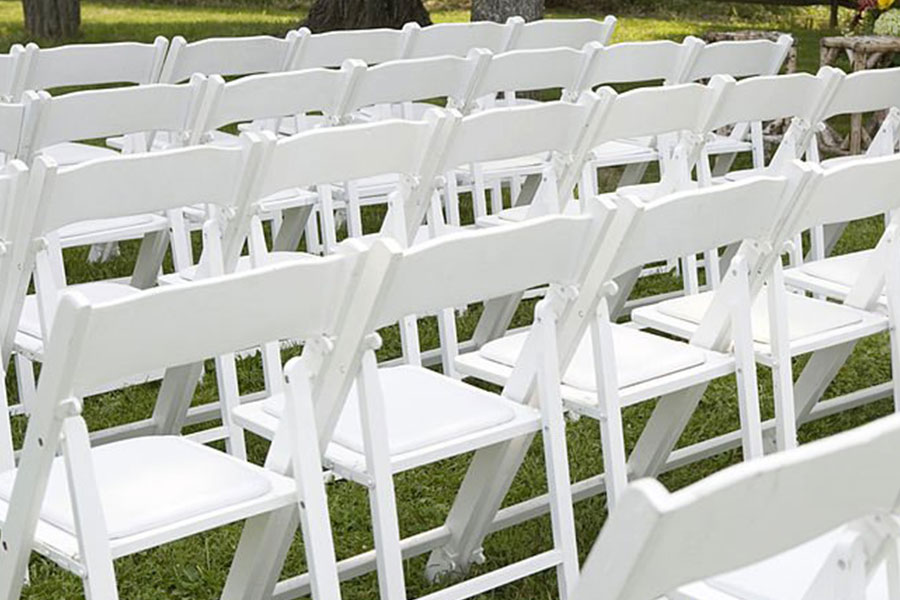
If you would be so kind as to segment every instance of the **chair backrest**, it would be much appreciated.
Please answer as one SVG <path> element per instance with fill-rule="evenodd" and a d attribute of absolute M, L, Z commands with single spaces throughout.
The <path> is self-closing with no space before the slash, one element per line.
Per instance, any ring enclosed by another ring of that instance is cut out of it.
<path fill-rule="evenodd" d="M 886 69 L 871 69 L 854 72 L 845 76 L 837 88 L 822 115 L 823 120 L 839 115 L 870 112 L 889 109 L 895 107 L 900 107 L 900 67 Z"/>
<path fill-rule="evenodd" d="M 872 514 L 888 514 L 896 510 L 900 493 L 900 477 L 892 476 L 900 442 L 900 417 L 892 416 L 859 428 L 754 461 L 744 462 L 714 474 L 680 491 L 669 493 L 656 480 L 642 479 L 626 488 L 587 559 L 572 600 L 652 600 L 687 584 L 753 564 L 805 543 L 837 527 Z"/>
<path fill-rule="evenodd" d="M 539 285 L 550 283 L 569 285 L 577 283 L 589 247 L 597 233 L 598 219 L 587 215 L 571 216 L 554 215 L 507 226 L 478 231 L 449 234 L 406 249 L 385 291 L 376 319 L 379 327 L 396 322 L 406 315 L 433 313 L 443 308 L 460 306 L 518 292 Z"/>
<path fill-rule="evenodd" d="M 578 84 L 580 75 L 585 68 L 585 63 L 591 61 L 598 46 L 589 45 L 583 50 L 563 47 L 531 50 L 518 50 L 495 55 L 491 59 L 478 83 L 475 98 L 505 92 L 537 90 L 560 88 L 573 92 Z"/>
<path fill-rule="evenodd" d="M 627 197 L 627 188 L 622 192 L 620 213 L 635 212 L 626 237 L 617 245 L 616 258 L 610 276 L 612 277 L 668 256 L 684 256 L 748 239 L 771 243 L 781 218 L 789 210 L 788 177 L 754 177 L 740 182 L 727 183 L 713 187 L 675 193 L 650 202 L 645 202 Z M 697 223 L 715 223 L 716 227 L 697 227 Z"/>
<path fill-rule="evenodd" d="M 206 82 L 202 76 L 197 76 L 187 85 L 157 84 L 124 88 L 82 91 L 51 98 L 46 92 L 36 93 L 28 92 L 25 98 L 26 110 L 35 110 L 38 115 L 33 136 L 23 148 L 23 156 L 29 157 L 43 148 L 57 143 L 100 138 L 117 135 L 144 132 L 165 131 L 179 133 L 185 132 L 195 118 L 202 92 Z"/>
<path fill-rule="evenodd" d="M 283 38 L 268 36 L 257 36 L 226 38 L 211 38 L 189 43 L 181 35 L 173 38 L 160 75 L 160 83 L 176 83 L 188 80 L 193 74 L 234 76 L 281 71 L 288 67 L 293 58 L 299 36 L 298 32 L 292 30 Z"/>
<path fill-rule="evenodd" d="M 771 120 L 796 117 L 810 123 L 818 122 L 818 117 L 839 84 L 842 74 L 837 69 L 823 68 L 815 75 L 804 73 L 753 77 L 738 81 L 727 75 L 714 77 L 709 86 L 721 90 L 721 98 L 710 118 L 709 127 L 713 129 L 742 122 Z"/>
<path fill-rule="evenodd" d="M 786 34 L 779 37 L 778 41 L 760 40 L 723 41 L 704 45 L 700 50 L 692 64 L 685 74 L 684 81 L 693 81 L 710 78 L 715 75 L 729 75 L 735 78 L 762 75 L 774 75 L 778 73 L 793 44 L 793 38 Z"/>
<path fill-rule="evenodd" d="M 491 60 L 490 54 L 483 50 L 473 48 L 466 57 L 444 56 L 392 61 L 371 67 L 363 71 L 342 103 L 342 112 L 350 113 L 361 108 L 382 104 L 389 104 L 441 98 L 446 98 L 449 106 L 462 106 L 473 96 L 475 87 Z"/>
<path fill-rule="evenodd" d="M 598 86 L 605 85 L 661 81 L 669 83 L 679 82 L 684 65 L 703 43 L 699 39 L 688 37 L 681 44 L 666 40 L 643 42 L 630 42 L 601 47 L 595 46 L 597 54 L 581 75 L 578 86 L 579 90 L 592 89 Z"/>
<path fill-rule="evenodd" d="M 519 29 L 510 49 L 519 50 L 546 49 L 564 47 L 575 49 L 580 49 L 586 44 L 594 42 L 604 45 L 609 43 L 617 22 L 614 16 L 608 15 L 601 21 L 594 19 L 545 19 L 523 24 Z"/>
<path fill-rule="evenodd" d="M 145 84 L 157 82 L 168 46 L 168 39 L 158 36 L 153 43 L 124 42 L 96 44 L 75 44 L 43 49 L 32 43 L 28 44 L 22 59 L 24 63 L 15 92 L 20 93 L 27 90 L 43 90 L 66 86 L 75 86 L 120 83 Z"/>
<path fill-rule="evenodd" d="M 320 67 L 339 67 L 346 59 L 357 59 L 369 65 L 395 60 L 401 58 L 406 35 L 401 31 L 393 29 L 374 29 L 339 31 L 312 34 L 305 27 L 299 30 L 298 49 L 290 65 L 290 69 L 302 69 Z"/>
<path fill-rule="evenodd" d="M 718 96 L 710 87 L 697 84 L 683 84 L 663 87 L 649 87 L 632 90 L 618 95 L 611 89 L 603 90 L 614 98 L 604 116 L 602 125 L 597 128 L 597 135 L 594 139 L 594 146 L 616 139 L 659 135 L 682 131 L 698 134 L 704 133 L 709 113 L 715 105 Z"/>
<path fill-rule="evenodd" d="M 817 176 L 810 184 L 809 199 L 804 205 L 796 226 L 798 232 L 818 225 L 841 223 L 887 213 L 900 208 L 900 198 L 897 193 L 900 183 L 900 155 L 890 155 L 883 157 L 860 159 L 825 170 L 817 168 Z"/>
<path fill-rule="evenodd" d="M 419 58 L 446 55 L 466 56 L 471 49 L 476 48 L 486 49 L 493 53 L 499 53 L 508 50 L 514 29 L 520 23 L 515 18 L 503 24 L 484 21 L 464 23 L 442 23 L 422 28 L 417 23 L 407 23 L 402 30 L 406 35 L 406 45 L 403 51 L 403 58 Z"/>
<path fill-rule="evenodd" d="M 418 176 L 421 163 L 427 158 L 439 120 L 436 116 L 435 121 L 417 121 L 387 120 L 374 123 L 312 130 L 279 140 L 275 143 L 262 180 L 260 195 L 267 196 L 286 189 L 301 188 L 318 184 L 336 183 L 385 174 L 401 174 L 413 179 Z"/>
<path fill-rule="evenodd" d="M 596 94 L 584 95 L 578 104 L 559 101 L 485 111 L 462 118 L 454 129 L 452 137 L 443 157 L 443 171 L 449 171 L 461 165 L 513 158 L 554 151 L 564 155 L 572 153 L 581 139 L 581 135 L 588 126 L 598 101 Z"/>
<path fill-rule="evenodd" d="M 338 109 L 340 101 L 351 81 L 357 75 L 352 67 L 340 70 L 321 68 L 247 76 L 227 83 L 218 75 L 211 76 L 208 81 L 203 104 L 199 111 L 198 123 L 194 130 L 195 135 L 220 128 L 226 125 L 260 119 L 273 119 L 296 116 L 309 112 L 321 112 L 327 115 L 334 115 Z"/>
<path fill-rule="evenodd" d="M 22 146 L 30 135 L 30 130 L 34 124 L 33 110 L 28 111 L 32 114 L 26 114 L 25 103 L 0 103 L 0 153 L 4 154 L 6 159 L 18 156 Z"/>
<path fill-rule="evenodd" d="M 65 334 L 77 334 L 68 340 L 73 346 L 66 359 L 54 365 L 53 375 L 45 388 L 39 386 L 38 395 L 46 402 L 58 401 L 67 395 L 81 396 L 102 383 L 138 373 L 194 362 L 267 342 L 288 339 L 307 339 L 334 334 L 340 325 L 340 308 L 353 294 L 354 279 L 369 252 L 345 253 L 314 260 L 291 261 L 242 273 L 207 279 L 189 284 L 159 288 L 122 301 L 90 306 L 74 292 L 67 292 L 61 301 L 57 319 L 50 335 L 47 368 L 51 368 L 52 351 L 66 344 Z M 267 319 L 246 319 L 247 306 L 253 306 L 267 315 Z M 377 253 L 385 254 L 387 246 L 376 241 Z M 130 342 L 142 339 L 140 347 Z M 316 294 L 306 293 L 315 288 Z"/>
<path fill-rule="evenodd" d="M 0 310 L 0 343 L 0 359 L 8 361 L 12 350 L 12 345 L 19 320 L 18 315 L 25 296 L 27 284 L 21 282 L 30 274 L 26 272 L 27 255 L 33 250 L 30 244 L 15 244 L 21 231 L 29 226 L 30 221 L 23 223 L 22 218 L 29 218 L 29 208 L 26 198 L 29 174 L 26 165 L 20 161 L 13 161 L 0 168 L 0 200 L 2 204 L 0 215 L 0 238 L 6 246 L 5 251 L 0 254 Z"/>

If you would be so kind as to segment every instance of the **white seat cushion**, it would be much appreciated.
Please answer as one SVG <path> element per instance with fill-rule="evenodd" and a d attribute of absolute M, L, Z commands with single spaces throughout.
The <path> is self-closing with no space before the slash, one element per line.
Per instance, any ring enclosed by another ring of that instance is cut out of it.
<path fill-rule="evenodd" d="M 619 387 L 623 388 L 704 364 L 707 358 L 704 352 L 687 344 L 613 323 L 612 328 Z M 588 333 L 580 342 L 570 365 L 562 379 L 564 384 L 592 392 L 596 391 L 593 351 Z M 479 352 L 483 358 L 512 367 L 516 364 L 528 332 L 522 332 L 497 339 L 484 345 Z"/>
<path fill-rule="evenodd" d="M 49 146 L 41 149 L 38 154 L 44 156 L 51 158 L 60 166 L 72 165 L 91 160 L 119 156 L 120 153 L 112 149 L 88 144 L 73 142 L 66 142 Z"/>
<path fill-rule="evenodd" d="M 787 294 L 788 327 L 790 340 L 794 341 L 813 335 L 860 323 L 863 319 L 857 312 L 842 305 L 818 300 L 795 294 Z M 705 292 L 661 302 L 657 306 L 657 310 L 662 314 L 696 324 L 700 322 L 706 313 L 714 292 Z M 767 345 L 770 341 L 767 297 L 764 289 L 756 299 L 752 307 L 752 333 L 755 341 Z"/>
<path fill-rule="evenodd" d="M 705 581 L 710 587 L 742 599 L 751 600 L 804 600 L 820 570 L 825 564 L 830 552 L 834 549 L 845 527 L 834 530 L 809 542 L 761 562 Z M 883 562 L 876 570 L 869 584 L 865 597 L 870 600 L 888 598 L 886 586 L 886 573 Z"/>
<path fill-rule="evenodd" d="M 68 247 L 90 243 L 97 241 L 108 241 L 138 238 L 151 231 L 163 230 L 168 228 L 168 221 L 163 215 L 148 214 L 106 219 L 82 221 L 59 228 L 60 242 L 63 247 Z"/>
<path fill-rule="evenodd" d="M 802 264 L 799 268 L 805 274 L 827 281 L 848 287 L 852 287 L 856 282 L 859 275 L 864 269 L 872 254 L 872 250 L 868 250 L 830 257 L 820 260 Z"/>
<path fill-rule="evenodd" d="M 592 149 L 591 154 L 592 161 L 608 164 L 616 164 L 616 161 L 626 161 L 643 160 L 652 161 L 656 159 L 658 155 L 655 149 L 649 146 L 649 140 L 615 140 L 604 143 Z"/>
<path fill-rule="evenodd" d="M 100 499 L 110 539 L 124 538 L 263 496 L 273 488 L 265 470 L 208 447 L 174 436 L 153 436 L 126 440 L 99 446 L 91 450 Z M 40 518 L 73 535 L 75 530 L 63 457 L 54 460 Z M 0 500 L 9 502 L 16 471 L 0 473 Z"/>
<path fill-rule="evenodd" d="M 141 292 L 138 289 L 122 283 L 99 281 L 67 286 L 67 290 L 76 291 L 86 297 L 92 304 L 96 304 L 120 299 Z M 18 331 L 29 335 L 38 339 L 42 339 L 39 311 L 36 295 L 28 295 L 24 302 L 18 327 Z"/>
<path fill-rule="evenodd" d="M 424 368 L 405 365 L 378 370 L 384 396 L 390 453 L 395 456 L 478 432 L 510 422 L 516 415 L 511 402 L 491 393 Z M 335 429 L 333 442 L 357 453 L 364 453 L 363 441 L 357 391 L 355 384 L 349 393 L 346 404 Z M 265 400 L 264 410 L 275 417 L 280 417 L 283 411 L 283 396 L 277 395 Z"/>

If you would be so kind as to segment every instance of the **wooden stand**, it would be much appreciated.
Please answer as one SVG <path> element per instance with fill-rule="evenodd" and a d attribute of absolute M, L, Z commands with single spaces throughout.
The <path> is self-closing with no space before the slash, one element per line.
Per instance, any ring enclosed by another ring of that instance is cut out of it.
<path fill-rule="evenodd" d="M 894 54 L 900 51 L 900 38 L 891 36 L 838 36 L 821 38 L 820 43 L 820 66 L 834 66 L 840 57 L 845 55 L 850 63 L 850 71 L 888 67 L 893 63 Z M 849 136 L 843 136 L 827 125 L 822 135 L 823 148 L 838 154 L 860 154 L 864 144 L 868 145 L 884 117 L 884 112 L 878 112 L 864 127 L 862 114 L 855 114 L 851 116 Z"/>

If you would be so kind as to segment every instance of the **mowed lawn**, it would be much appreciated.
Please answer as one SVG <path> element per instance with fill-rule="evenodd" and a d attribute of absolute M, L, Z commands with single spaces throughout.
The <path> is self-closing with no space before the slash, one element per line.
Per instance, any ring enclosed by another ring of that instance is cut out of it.
<path fill-rule="evenodd" d="M 214 36 L 282 34 L 298 22 L 301 11 L 240 5 L 209 7 L 111 4 L 90 2 L 83 4 L 83 34 L 78 41 L 151 40 L 157 35 L 195 39 Z M 116 561 L 121 598 L 131 600 L 182 598 L 205 600 L 219 597 L 241 529 L 239 524 Z M 653 13 L 621 16 L 615 41 L 678 38 L 715 29 L 776 28 L 792 32 L 800 42 L 800 67 L 811 72 L 818 68 L 818 38 L 829 33 L 821 27 L 826 14 L 820 9 L 779 12 L 715 8 L 714 17 L 703 16 L 711 5 L 696 2 L 690 17 Z M 468 456 L 400 475 L 397 479 L 402 534 L 408 535 L 441 525 L 468 464 Z M 355 484 L 340 482 L 330 485 L 330 504 L 338 553 L 344 557 L 372 548 L 366 492 Z M 483 572 L 550 547 L 549 518 L 543 517 L 493 535 L 485 543 L 486 563 L 474 571 Z M 711 385 L 680 443 L 686 445 L 738 427 L 734 381 L 726 378 Z M 85 415 L 93 429 L 150 417 L 158 385 L 134 387 L 87 401 Z M 829 392 L 830 397 L 890 379 L 887 336 L 877 336 L 861 343 Z M 39 557 L 31 560 L 31 584 L 23 594 L 30 600 L 53 600 L 82 598 L 81 581 Z M 573 478 L 580 479 L 602 471 L 599 432 L 596 422 L 583 419 L 569 425 L 569 447 Z M 124 244 L 121 257 L 101 265 L 86 265 L 86 248 L 69 251 L 66 258 L 70 282 L 128 274 L 136 253 L 136 244 Z M 801 435 L 804 442 L 867 422 L 892 410 L 890 402 L 886 400 L 802 427 Z M 506 503 L 514 503 L 546 491 L 539 443 L 535 443 Z M 576 505 L 576 520 L 582 559 L 598 533 L 607 513 L 603 496 Z M 555 578 L 550 573 L 529 578 L 491 594 L 498 599 L 540 599 L 556 597 Z M 663 475 L 663 482 L 672 488 L 682 486 L 740 459 L 740 452 L 733 451 Z M 21 4 L 5 0 L 0 1 L 0 34 L 4 51 L 10 43 L 27 41 L 21 26 Z M 841 240 L 840 252 L 872 246 L 882 229 L 879 219 L 853 224 Z M 629 445 L 635 441 L 653 407 L 652 401 L 625 411 L 625 426 Z M 407 582 L 411 598 L 435 589 L 423 579 L 424 556 L 407 562 Z M 377 580 L 371 574 L 344 584 L 345 599 L 370 599 L 377 596 Z M 239 366 L 243 388 L 252 389 L 261 386 L 262 376 L 258 359 L 247 358 Z M 676 288 L 679 283 L 675 276 L 665 275 L 642 281 L 637 294 Z M 216 399 L 215 380 L 211 365 L 196 395 L 197 404 Z M 302 543 L 298 540 L 290 553 L 285 576 L 305 571 Z M 480 310 L 476 305 L 459 317 L 461 338 L 470 336 Z M 384 331 L 383 359 L 400 354 L 397 331 Z M 771 388 L 767 370 L 760 369 L 764 414 L 771 417 Z M 420 327 L 425 348 L 437 344 L 436 323 L 425 319 Z M 268 444 L 252 436 L 248 444 L 253 461 L 262 461 Z M 435 21 L 465 20 L 465 11 L 434 11 Z M 521 308 L 517 324 L 528 323 L 532 304 Z M 368 229 L 377 228 L 379 213 L 367 214 Z M 19 441 L 26 423 L 18 417 L 15 424 Z M 597 14 L 559 13 L 550 16 L 604 16 Z M 11 396 L 16 396 L 11 374 L 8 385 Z"/>

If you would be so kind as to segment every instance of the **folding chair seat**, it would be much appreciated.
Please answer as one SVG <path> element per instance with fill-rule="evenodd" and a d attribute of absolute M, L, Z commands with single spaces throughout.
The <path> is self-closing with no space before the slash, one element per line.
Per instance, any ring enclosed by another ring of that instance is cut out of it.
<path fill-rule="evenodd" d="M 684 74 L 682 81 L 689 82 L 706 80 L 716 75 L 725 75 L 737 78 L 777 75 L 788 55 L 793 43 L 793 37 L 785 34 L 775 41 L 765 40 L 724 41 L 702 45 Z M 716 167 L 716 174 L 722 174 L 728 171 L 737 153 L 749 152 L 753 154 L 755 165 L 763 159 L 758 155 L 762 150 L 762 130 L 757 122 L 743 122 L 734 124 L 730 132 L 726 134 L 715 132 L 706 146 L 708 154 L 714 156 L 727 155 Z"/>
<path fill-rule="evenodd" d="M 78 142 L 124 133 L 128 137 L 125 153 L 147 152 L 157 131 L 180 134 L 188 130 L 195 115 L 205 81 L 199 77 L 188 85 L 149 85 L 118 89 L 77 92 L 53 98 L 44 93 L 26 95 L 26 108 L 37 115 L 35 130 L 24 144 L 20 154 L 30 160 L 36 156 L 45 157 L 60 166 L 71 166 L 82 162 L 119 156 L 115 150 Z M 176 232 L 183 228 L 178 211 L 173 210 L 168 215 L 161 213 L 138 214 L 111 221 L 99 220 L 71 225 L 60 232 L 60 243 L 65 247 L 137 239 L 148 233 L 172 229 Z M 185 268 L 191 264 L 190 248 L 182 236 L 174 235 L 172 239 L 174 260 L 178 268 Z"/>
<path fill-rule="evenodd" d="M 860 269 L 855 285 L 841 304 L 786 292 L 780 264 L 775 263 L 763 296 L 754 306 L 754 338 L 758 362 L 772 367 L 781 447 L 796 445 L 796 422 L 790 358 L 801 354 L 850 345 L 860 339 L 891 328 L 891 320 L 876 309 L 878 301 L 884 289 L 891 307 L 893 282 L 885 289 L 886 261 L 892 260 L 889 241 L 882 240 L 878 249 Z M 898 157 L 887 157 L 864 161 L 825 171 L 819 169 L 815 181 L 811 184 L 803 214 L 791 225 L 794 233 L 819 225 L 846 221 L 891 211 L 896 204 L 891 188 Z M 680 336 L 693 335 L 697 328 L 696 321 L 710 306 L 708 294 L 665 301 L 633 311 L 632 318 L 640 324 Z M 845 200 L 852 195 L 863 200 L 850 204 Z M 822 391 L 830 380 L 826 378 Z"/>
<path fill-rule="evenodd" d="M 20 393 L 25 410 L 30 412 L 35 390 L 32 361 L 44 362 L 47 336 L 55 319 L 60 293 L 71 288 L 93 303 L 105 303 L 124 300 L 155 284 L 167 247 L 167 230 L 154 230 L 144 238 L 131 280 L 99 280 L 67 286 L 58 232 L 72 223 L 102 218 L 115 218 L 177 208 L 199 196 L 220 212 L 234 213 L 232 218 L 212 218 L 206 226 L 201 273 L 210 274 L 224 270 L 224 252 L 229 253 L 228 265 L 234 263 L 248 228 L 256 156 L 263 150 L 248 137 L 242 149 L 192 148 L 114 158 L 67 167 L 58 167 L 43 157 L 36 158 L 30 179 L 29 202 L 33 205 L 21 208 L 29 218 L 22 218 L 15 239 L 27 245 L 29 240 L 46 239 L 46 244 L 21 259 L 21 277 L 14 287 L 21 298 L 11 323 L 15 336 L 10 341 L 15 352 Z M 107 381 L 96 393 L 157 377 L 157 373 L 138 373 L 133 381 Z M 35 293 L 26 296 L 26 290 L 33 271 Z"/>
<path fill-rule="evenodd" d="M 744 455 L 747 459 L 761 455 L 762 441 L 756 383 L 753 373 L 749 301 L 751 285 L 743 258 L 742 265 L 735 268 L 729 289 L 717 292 L 719 306 L 730 305 L 727 318 L 738 335 L 733 348 L 717 347 L 694 340 L 687 344 L 609 321 L 609 302 L 616 290 L 599 291 L 583 284 L 577 294 L 587 294 L 599 308 L 587 304 L 579 310 L 580 320 L 573 318 L 572 347 L 561 347 L 562 356 L 572 356 L 561 378 L 563 399 L 568 409 L 601 421 L 605 484 L 609 503 L 614 503 L 623 490 L 628 476 L 620 412 L 622 408 L 737 372 Z M 619 198 L 620 226 L 608 235 L 595 259 L 596 269 L 607 269 L 603 276 L 608 282 L 633 268 L 660 259 L 660 251 L 697 249 L 703 236 L 721 243 L 744 238 L 768 242 L 774 237 L 772 216 L 787 213 L 789 185 L 785 178 L 770 178 L 670 195 L 648 204 L 623 195 Z M 457 372 L 503 385 L 520 360 L 523 338 L 520 333 L 499 337 L 456 359 Z M 687 241 L 678 231 L 686 218 L 719 223 L 718 232 L 696 232 Z M 766 209 L 741 204 L 751 200 L 766 203 Z"/>
<path fill-rule="evenodd" d="M 331 539 L 320 534 L 329 521 L 323 490 L 298 486 L 302 473 L 321 472 L 314 436 L 310 447 L 289 418 L 284 421 L 284 445 L 272 451 L 267 465 L 259 467 L 182 437 L 159 435 L 118 441 L 92 448 L 81 412 L 81 399 L 106 380 L 127 378 L 133 374 L 193 363 L 273 339 L 290 338 L 311 339 L 334 333 L 342 325 L 333 310 L 349 298 L 366 298 L 353 274 L 379 272 L 364 253 L 350 253 L 314 263 L 298 262 L 188 285 L 155 289 L 129 298 L 93 305 L 71 291 L 62 296 L 48 347 L 48 357 L 18 468 L 10 451 L 2 456 L 5 471 L 0 477 L 3 566 L 0 570 L 0 596 L 18 600 L 32 549 L 83 578 L 86 597 L 118 599 L 113 560 L 228 524 L 245 521 L 247 532 L 274 525 L 281 531 L 301 521 L 310 548 L 316 547 L 316 564 L 327 566 Z M 243 319 L 249 299 L 272 319 L 247 321 Z M 276 555 L 278 550 L 264 543 L 252 548 L 255 561 Z M 336 597 L 337 579 L 326 581 L 324 573 L 318 584 L 330 588 L 327 597 Z M 306 285 L 314 286 L 318 294 L 303 294 Z M 244 562 L 237 560 L 233 569 L 241 573 Z M 209 149 L 187 151 L 212 156 Z"/>
<path fill-rule="evenodd" d="M 406 598 L 392 474 L 513 439 L 531 435 L 543 429 L 551 499 L 554 509 L 554 548 L 504 573 L 497 572 L 441 592 L 448 597 L 464 597 L 467 589 L 487 590 L 546 569 L 556 568 L 562 597 L 572 584 L 574 552 L 568 477 L 564 454 L 561 406 L 554 385 L 529 402 L 515 399 L 510 393 L 496 395 L 416 365 L 378 368 L 373 355 L 378 342 L 370 337 L 358 357 L 339 359 L 349 375 L 343 386 L 334 385 L 335 399 L 344 401 L 332 408 L 318 407 L 316 412 L 333 414 L 331 430 L 319 438 L 328 441 L 323 453 L 324 464 L 349 480 L 369 486 L 381 598 Z M 381 300 L 368 318 L 369 332 L 412 314 L 423 314 L 548 281 L 571 282 L 580 271 L 584 248 L 602 228 L 604 218 L 554 216 L 508 227 L 484 231 L 451 234 L 405 251 L 385 280 Z M 270 438 L 268 427 L 284 420 L 278 418 L 278 397 L 256 404 L 243 404 L 232 411 L 236 421 Z M 552 318 L 545 309 L 539 309 L 546 331 L 532 334 L 529 353 L 552 347 Z M 516 377 L 532 382 L 540 363 L 550 372 L 555 368 L 555 353 L 551 353 L 518 370 Z M 301 579 L 279 583 L 280 593 L 305 594 Z M 359 563 L 353 572 L 364 571 Z M 338 353 L 339 338 L 332 353 Z"/>
<path fill-rule="evenodd" d="M 892 599 L 898 597 L 891 564 L 897 559 L 897 478 L 880 471 L 889 459 L 892 446 L 900 440 L 900 420 L 889 417 L 845 433 L 841 433 L 791 451 L 731 467 L 672 494 L 655 480 L 647 479 L 634 483 L 626 490 L 618 510 L 611 514 L 585 563 L 572 600 L 600 599 L 643 600 L 664 597 L 680 600 L 726 600 L 826 598 Z M 835 484 L 840 481 L 841 493 L 835 494 Z"/>

